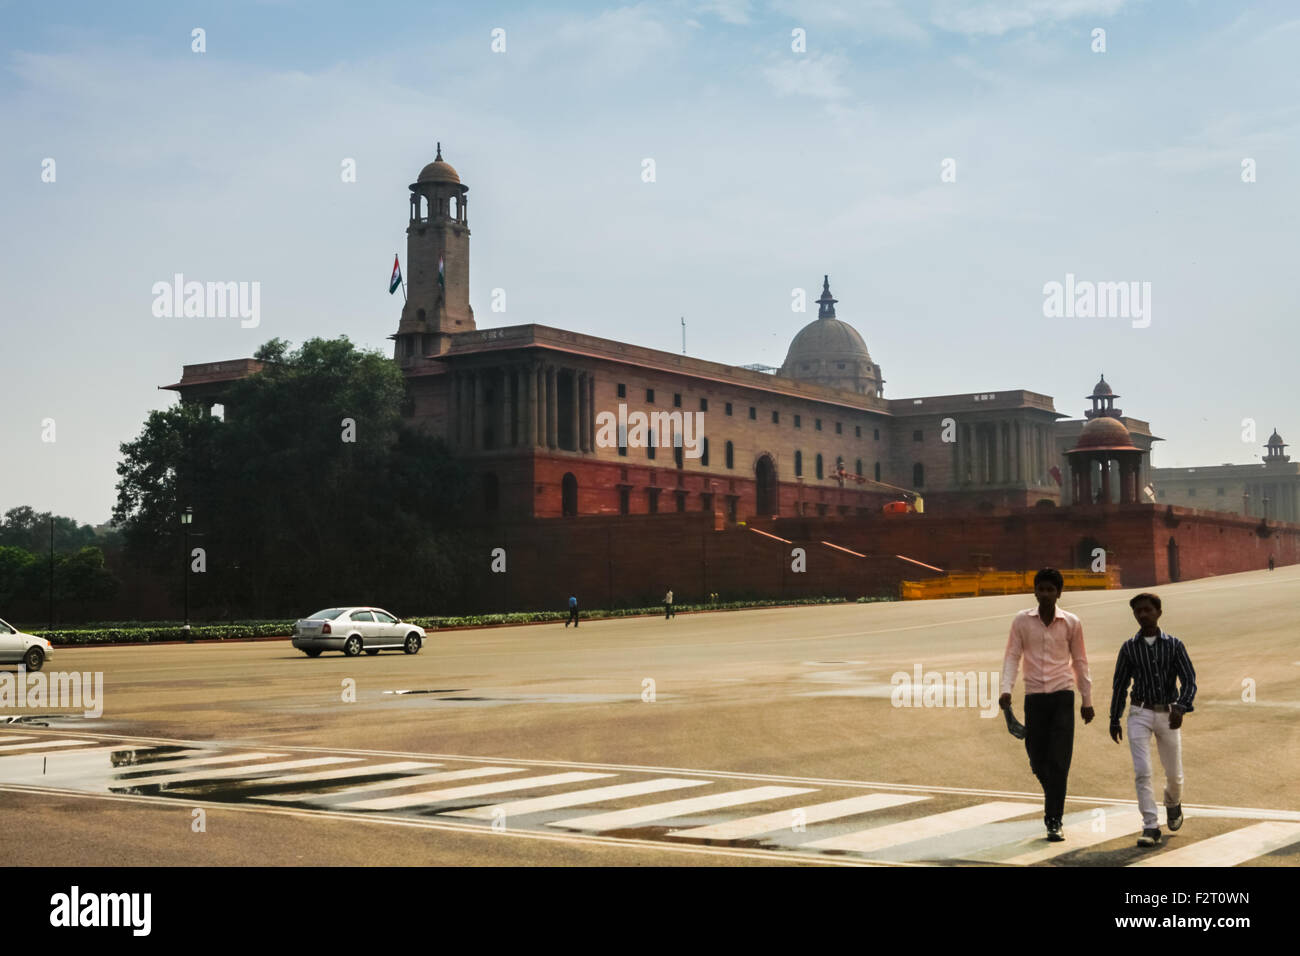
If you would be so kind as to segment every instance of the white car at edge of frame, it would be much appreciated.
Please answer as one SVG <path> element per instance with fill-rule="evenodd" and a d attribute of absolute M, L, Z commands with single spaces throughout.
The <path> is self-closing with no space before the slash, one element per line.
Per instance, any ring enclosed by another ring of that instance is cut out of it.
<path fill-rule="evenodd" d="M 326 650 L 339 651 L 352 658 L 364 652 L 375 656 L 382 650 L 401 650 L 410 655 L 418 653 L 426 637 L 425 629 L 416 625 L 404 622 L 382 609 L 368 606 L 326 608 L 294 623 L 292 645 L 314 659 Z"/>
<path fill-rule="evenodd" d="M 21 632 L 0 618 L 0 663 L 22 663 L 29 672 L 40 671 L 45 661 L 52 656 L 53 646 L 48 640 Z"/>

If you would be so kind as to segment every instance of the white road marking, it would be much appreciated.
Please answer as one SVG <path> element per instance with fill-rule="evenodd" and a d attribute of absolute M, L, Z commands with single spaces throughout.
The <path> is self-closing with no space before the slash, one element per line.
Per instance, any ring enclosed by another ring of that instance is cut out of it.
<path fill-rule="evenodd" d="M 446 811 L 445 815 L 477 819 L 490 820 L 498 813 L 505 813 L 508 817 L 599 802 L 646 794 L 707 785 L 711 781 L 676 778 L 657 778 L 646 781 L 609 786 L 533 798 L 522 799 L 493 805 L 450 811 Z"/>
<path fill-rule="evenodd" d="M 291 802 L 301 802 L 314 799 L 330 799 L 342 796 L 361 793 L 395 789 L 424 784 L 522 772 L 526 768 L 512 767 L 481 767 L 468 769 L 421 775 L 414 775 L 399 779 L 371 783 L 329 792 L 306 791 L 287 794 L 267 795 L 257 799 Z"/>
<path fill-rule="evenodd" d="M 1105 828 L 1099 832 L 1095 831 L 1093 814 L 1089 811 L 1086 818 L 1063 826 L 1064 841 L 1056 843 L 1046 842 L 1043 834 L 999 846 L 987 848 L 962 858 L 983 862 L 994 862 L 1010 865 L 1028 865 L 1057 857 L 1066 853 L 1102 844 L 1138 832 L 1142 829 L 1142 815 L 1137 809 L 1111 809 L 1105 816 Z"/>
<path fill-rule="evenodd" d="M 140 778 L 127 778 L 119 780 L 109 780 L 108 786 L 115 788 L 171 784 L 199 780 L 221 779 L 245 776 L 271 770 L 283 770 L 356 761 L 360 758 L 323 757 L 264 764 L 243 765 L 238 767 L 190 771 L 177 774 L 162 774 Z"/>
<path fill-rule="evenodd" d="M 170 771 L 175 770 L 186 771 L 192 768 L 210 765 L 266 758 L 279 758 L 287 756 L 282 753 L 258 752 L 240 752 L 196 757 L 186 757 L 177 760 L 154 764 L 124 765 L 105 769 L 110 773 L 117 775 L 116 779 L 129 781 L 134 778 L 125 776 L 133 773 L 152 774 L 158 770 Z M 200 751 L 189 751 L 194 754 Z"/>
<path fill-rule="evenodd" d="M 715 794 L 551 822 L 548 826 L 575 830 L 602 831 L 626 828 L 655 821 L 671 819 L 694 813 L 814 792 L 805 788 L 767 786 Z"/>
<path fill-rule="evenodd" d="M 323 771 L 280 775 L 247 781 L 251 784 L 257 785 L 322 781 L 376 775 L 411 770 L 432 768 L 441 765 L 434 763 L 426 763 L 411 761 L 398 762 L 357 767 L 349 767 Z"/>
<path fill-rule="evenodd" d="M 1198 867 L 1202 866 L 1231 867 L 1259 856 L 1300 842 L 1300 824 L 1277 821 L 1266 821 L 1163 852 L 1130 864 L 1134 867 Z"/>
<path fill-rule="evenodd" d="M 34 742 L 14 744 L 0 744 L 0 751 L 7 752 L 30 750 L 34 748 L 58 748 L 96 743 L 98 741 L 79 739 L 45 739 Z"/>
<path fill-rule="evenodd" d="M 38 778 L 44 779 L 57 777 L 85 775 L 96 770 L 119 771 L 129 768 L 144 771 L 173 766 L 177 761 L 162 759 L 144 764 L 135 764 L 114 768 L 105 758 L 110 754 L 128 753 L 138 748 L 116 746 L 71 751 L 62 750 L 49 754 L 25 754 L 0 757 L 0 781 L 11 782 L 23 782 Z M 179 755 L 202 752 L 190 750 L 175 752 Z M 165 758 L 173 754 L 156 755 Z"/>
<path fill-rule="evenodd" d="M 722 823 L 669 832 L 666 836 L 699 839 L 737 840 L 793 827 L 797 820 L 805 824 L 811 824 L 919 801 L 930 798 L 922 796 L 879 793 L 860 796 L 755 816 Z M 796 819 L 796 810 L 803 813 Z"/>
<path fill-rule="evenodd" d="M 537 788 L 608 777 L 613 774 L 571 772 L 467 786 L 434 790 L 359 801 L 342 801 L 349 809 L 380 810 L 409 807 L 514 790 Z"/>
<path fill-rule="evenodd" d="M 1037 810 L 1033 804 L 995 801 L 973 806 L 802 844 L 802 848 L 842 850 L 860 852 L 876 851 L 942 835 L 977 826 L 1023 815 Z"/>

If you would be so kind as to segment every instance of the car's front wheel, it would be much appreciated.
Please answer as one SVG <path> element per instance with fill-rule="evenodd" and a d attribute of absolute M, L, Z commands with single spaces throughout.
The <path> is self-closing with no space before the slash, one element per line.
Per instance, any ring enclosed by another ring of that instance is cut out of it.
<path fill-rule="evenodd" d="M 32 672 L 40 671 L 42 669 L 45 659 L 44 651 L 38 647 L 31 647 L 25 654 L 23 660 L 24 665 L 27 671 Z"/>
<path fill-rule="evenodd" d="M 343 650 L 345 656 L 352 657 L 359 656 L 363 648 L 361 636 L 353 635 L 346 640 Z"/>
<path fill-rule="evenodd" d="M 409 655 L 417 654 L 421 647 L 421 640 L 418 634 L 412 633 L 407 636 L 404 646 L 404 652 Z"/>

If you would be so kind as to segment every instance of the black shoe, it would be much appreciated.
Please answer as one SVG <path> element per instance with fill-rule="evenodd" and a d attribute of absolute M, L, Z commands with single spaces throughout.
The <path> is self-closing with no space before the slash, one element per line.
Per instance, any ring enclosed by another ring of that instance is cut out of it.
<path fill-rule="evenodd" d="M 1047 840 L 1050 842 L 1061 842 L 1065 840 L 1062 830 L 1062 823 L 1060 819 L 1055 819 L 1047 821 Z"/>
<path fill-rule="evenodd" d="M 1181 809 L 1181 804 L 1166 808 L 1167 816 L 1167 825 L 1171 832 L 1180 829 L 1183 823 L 1183 815 Z"/>
<path fill-rule="evenodd" d="M 1158 827 L 1144 829 L 1137 841 L 1137 845 L 1143 847 L 1150 847 L 1158 845 L 1161 839 L 1161 833 Z"/>

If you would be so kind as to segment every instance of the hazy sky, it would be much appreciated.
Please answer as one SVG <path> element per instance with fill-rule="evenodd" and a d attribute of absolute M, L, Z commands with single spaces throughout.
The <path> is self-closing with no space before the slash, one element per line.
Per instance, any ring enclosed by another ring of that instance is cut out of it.
<path fill-rule="evenodd" d="M 1297 232 L 1300 228 L 1300 11 L 1293 3 L 1129 2 L 1122 0 L 662 2 L 627 5 L 442 3 L 0 3 L 0 355 L 0 510 L 22 503 L 100 523 L 114 504 L 118 445 L 137 436 L 149 410 L 171 404 L 183 364 L 249 356 L 266 339 L 341 335 L 388 353 L 402 300 L 386 291 L 394 251 L 404 254 L 408 188 L 439 142 L 470 190 L 471 300 L 480 327 L 538 322 L 677 352 L 685 314 L 689 354 L 732 364 L 780 365 L 791 337 L 817 314 L 791 312 L 791 289 L 817 292 L 829 272 L 840 316 L 860 329 L 893 397 L 1027 388 L 1054 396 L 1058 410 L 1077 418 L 1100 371 L 1113 383 L 1126 414 L 1152 422 L 1158 466 L 1254 461 L 1273 426 L 1300 445 Z M 260 326 L 244 329 L 237 318 L 155 318 L 151 286 L 179 272 L 194 280 L 261 282 Z M 1044 317 L 1044 284 L 1077 280 L 1150 282 L 1152 319 Z M 1258 422 L 1257 441 L 1242 441 L 1242 419 Z M 507 312 L 490 311 L 495 288 L 506 290 Z M 357 182 L 342 182 L 343 160 L 356 160 Z M 42 442 L 42 420 L 54 419 L 56 442 Z M 205 30 L 206 52 L 192 52 L 193 29 Z M 642 182 L 644 159 L 655 160 L 656 182 Z M 947 158 L 955 160 L 956 182 L 940 181 Z M 806 52 L 792 50 L 794 29 L 806 32 Z M 55 182 L 42 182 L 44 160 L 55 160 Z M 505 52 L 492 51 L 495 28 L 505 30 Z M 1244 159 L 1254 160 L 1256 182 L 1243 182 Z"/>

